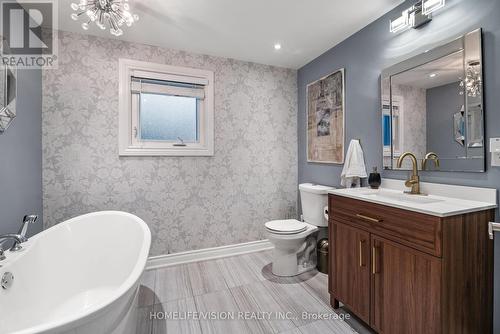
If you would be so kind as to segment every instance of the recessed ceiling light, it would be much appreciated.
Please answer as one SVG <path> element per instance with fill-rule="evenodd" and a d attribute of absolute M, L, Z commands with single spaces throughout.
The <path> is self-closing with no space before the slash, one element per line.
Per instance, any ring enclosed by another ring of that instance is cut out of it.
<path fill-rule="evenodd" d="M 437 76 L 437 74 L 436 73 L 432 73 L 428 75 L 430 76 L 428 77 L 433 78 Z"/>
<path fill-rule="evenodd" d="M 274 49 L 276 50 L 280 50 L 281 48 L 281 44 L 280 43 L 276 43 L 275 45 L 274 43 Z"/>

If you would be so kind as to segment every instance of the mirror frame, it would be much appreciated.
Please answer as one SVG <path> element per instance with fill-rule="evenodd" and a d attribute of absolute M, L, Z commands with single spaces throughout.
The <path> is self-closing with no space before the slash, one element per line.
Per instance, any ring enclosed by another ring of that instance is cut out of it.
<path fill-rule="evenodd" d="M 391 126 L 390 131 L 390 155 L 391 161 L 389 166 L 384 165 L 384 152 L 388 154 L 384 139 L 384 129 L 382 126 L 382 165 L 384 170 L 410 170 L 407 168 L 395 168 L 394 163 L 394 151 L 392 127 L 393 107 L 391 83 L 391 77 L 452 54 L 463 50 L 465 59 L 464 70 L 467 71 L 467 66 L 472 66 L 471 61 L 478 61 L 479 71 L 481 77 L 480 88 L 480 94 L 474 100 L 469 97 L 467 91 L 464 92 L 465 100 L 465 111 L 464 115 L 466 129 L 471 116 L 469 112 L 475 109 L 475 116 L 479 106 L 481 120 L 480 124 L 482 128 L 482 137 L 479 143 L 472 143 L 466 138 L 464 145 L 468 156 L 469 148 L 483 148 L 483 161 L 482 168 L 477 170 L 431 170 L 433 171 L 456 172 L 486 172 L 486 166 L 485 122 L 484 89 L 483 70 L 484 68 L 482 44 L 482 29 L 480 28 L 463 35 L 452 41 L 424 52 L 402 61 L 383 70 L 381 74 L 381 83 L 380 103 L 382 114 L 382 121 L 384 121 L 384 104 L 387 110 L 387 96 L 389 101 L 389 109 L 391 118 L 390 122 Z M 384 84 L 389 82 L 389 93 L 384 88 Z M 471 57 L 472 53 L 477 53 L 475 54 Z"/>
<path fill-rule="evenodd" d="M 4 91 L 0 93 L 0 134 L 4 133 L 15 118 L 17 113 L 17 82 L 18 80 L 17 69 L 9 66 L 0 64 L 4 71 L 3 75 L 0 78 L 3 82 Z M 0 37 L 0 41 L 2 49 L 2 53 L 8 47 L 5 40 L 1 34 Z M 9 100 L 9 97 L 13 97 Z"/>

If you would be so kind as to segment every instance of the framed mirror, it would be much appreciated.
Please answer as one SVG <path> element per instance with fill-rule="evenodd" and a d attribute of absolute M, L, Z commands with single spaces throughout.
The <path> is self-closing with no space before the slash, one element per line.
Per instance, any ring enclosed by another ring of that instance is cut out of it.
<path fill-rule="evenodd" d="M 17 85 L 17 73 L 16 69 L 7 66 L 0 63 L 0 133 L 3 133 L 9 126 L 12 122 L 16 116 L 16 107 Z M 2 50 L 5 50 L 7 47 L 6 43 L 2 36 L 0 36 L 0 40 L 2 44 Z"/>
<path fill-rule="evenodd" d="M 432 163 L 427 164 L 427 170 L 444 171 L 485 172 L 484 120 L 483 85 L 482 34 L 480 28 L 462 36 L 453 41 L 394 65 L 382 72 L 381 83 L 383 162 L 384 169 L 396 169 L 398 159 L 401 154 L 408 151 L 414 153 L 418 160 L 422 161 L 429 152 L 437 153 L 440 162 L 439 167 Z M 409 161 L 405 161 L 401 169 L 406 170 L 412 167 Z M 423 168 L 420 162 L 419 169 Z"/>

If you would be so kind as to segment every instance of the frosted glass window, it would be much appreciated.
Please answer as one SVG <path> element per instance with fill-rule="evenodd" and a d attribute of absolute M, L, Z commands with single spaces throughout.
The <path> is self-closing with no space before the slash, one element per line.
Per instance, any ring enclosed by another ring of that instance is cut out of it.
<path fill-rule="evenodd" d="M 120 112 L 119 123 L 119 156 L 214 156 L 214 75 L 213 71 L 173 66 L 140 61 L 129 59 L 119 59 L 120 96 L 119 107 Z"/>
<path fill-rule="evenodd" d="M 142 93 L 140 99 L 140 139 L 147 141 L 168 141 L 179 142 L 180 138 L 181 140 L 188 143 L 198 142 L 199 138 L 198 123 L 198 98 L 178 96 Z"/>

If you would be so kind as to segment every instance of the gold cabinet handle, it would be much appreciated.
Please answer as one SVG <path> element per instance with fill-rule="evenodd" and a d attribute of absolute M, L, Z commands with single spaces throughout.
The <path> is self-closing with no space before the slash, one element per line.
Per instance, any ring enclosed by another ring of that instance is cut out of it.
<path fill-rule="evenodd" d="M 365 242 L 365 240 L 360 240 L 359 243 L 359 266 L 362 267 L 363 267 L 363 253 L 362 255 L 363 249 L 363 245 Z"/>
<path fill-rule="evenodd" d="M 377 256 L 376 251 L 376 247 L 374 246 L 372 250 L 372 273 L 375 274 L 377 273 L 376 268 L 376 258 Z"/>
<path fill-rule="evenodd" d="M 374 218 L 361 214 L 356 214 L 356 217 L 372 222 L 377 223 L 379 223 L 383 221 L 382 219 L 378 219 Z"/>

